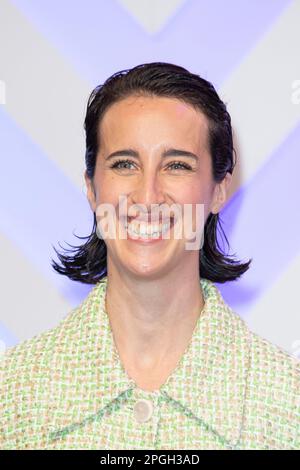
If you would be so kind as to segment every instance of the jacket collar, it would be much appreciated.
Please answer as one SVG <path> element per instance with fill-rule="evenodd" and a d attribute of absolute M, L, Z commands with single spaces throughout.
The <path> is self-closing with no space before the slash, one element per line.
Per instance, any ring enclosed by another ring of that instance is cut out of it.
<path fill-rule="evenodd" d="M 176 401 L 191 412 L 211 430 L 222 438 L 231 446 L 236 446 L 242 427 L 247 375 L 250 355 L 249 338 L 249 330 L 243 319 L 238 316 L 224 301 L 220 292 L 212 282 L 203 278 L 201 284 L 205 304 L 192 335 L 191 341 L 172 374 L 160 389 L 161 393 Z M 105 296 L 108 277 L 104 277 L 95 285 L 82 303 L 63 319 L 58 329 L 64 339 L 60 345 L 60 355 L 71 358 L 64 367 L 70 368 L 66 396 L 61 392 L 61 374 L 57 369 L 51 379 L 53 391 L 50 400 L 50 406 L 53 412 L 51 429 L 50 440 L 58 439 L 66 433 L 90 420 L 96 419 L 106 406 L 123 394 L 128 393 L 137 386 L 124 370 L 115 345 L 109 319 L 105 309 Z M 60 401 L 55 398 L 55 385 L 59 391 Z M 184 377 L 188 377 L 184 387 L 179 387 Z M 59 419 L 63 407 L 64 417 Z"/>

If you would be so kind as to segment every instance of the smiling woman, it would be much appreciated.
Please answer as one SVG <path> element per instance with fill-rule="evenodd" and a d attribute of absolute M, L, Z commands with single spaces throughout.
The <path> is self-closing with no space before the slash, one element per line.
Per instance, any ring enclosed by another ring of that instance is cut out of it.
<path fill-rule="evenodd" d="M 113 194 L 128 193 L 128 183 L 139 186 L 141 193 L 137 194 L 138 203 L 142 203 L 141 194 L 145 195 L 144 204 L 161 203 L 156 195 L 147 195 L 145 180 L 152 184 L 153 171 L 157 174 L 156 185 L 167 183 L 169 192 L 177 191 L 180 184 L 183 203 L 195 202 L 205 204 L 207 200 L 207 191 L 215 190 L 215 197 L 220 199 L 217 207 L 207 208 L 204 230 L 204 244 L 198 254 L 202 277 L 220 283 L 235 280 L 247 271 L 251 261 L 242 263 L 221 251 L 217 238 L 218 230 L 229 245 L 222 227 L 219 212 L 226 199 L 227 186 L 235 165 L 230 115 L 211 84 L 197 75 L 191 73 L 182 67 L 171 64 L 155 63 L 141 65 L 132 69 L 115 73 L 102 85 L 97 86 L 89 97 L 85 121 L 86 139 L 86 182 L 91 198 L 105 188 L 104 184 L 109 180 L 108 185 L 114 184 L 118 190 L 112 189 Z M 94 201 L 92 208 L 94 215 L 94 226 L 84 245 L 74 248 L 72 255 L 57 253 L 62 265 L 53 260 L 53 267 L 59 273 L 79 282 L 94 284 L 107 274 L 107 245 L 97 234 L 96 205 L 106 200 L 101 198 Z M 193 187 L 193 200 L 182 191 Z M 166 165 L 158 171 L 157 163 Z M 175 143 L 179 144 L 179 149 L 173 148 Z M 129 148 L 134 144 L 136 148 Z"/>
<path fill-rule="evenodd" d="M 220 224 L 219 212 L 225 205 L 235 163 L 230 116 L 212 84 L 182 67 L 168 63 L 156 62 L 142 65 L 115 74 L 93 90 L 88 101 L 85 123 L 86 137 L 86 172 L 87 197 L 94 216 L 93 228 L 85 243 L 74 249 L 73 254 L 58 254 L 61 265 L 54 261 L 52 265 L 56 272 L 80 282 L 94 285 L 86 299 L 63 319 L 58 326 L 6 351 L 0 363 L 0 447 L 7 449 L 246 449 L 300 449 L 299 403 L 300 361 L 249 330 L 244 320 L 227 305 L 215 284 L 236 280 L 249 269 L 251 260 L 241 263 L 222 251 L 216 235 Z M 116 214 L 115 236 L 104 236 L 103 220 L 98 211 L 104 207 Z M 191 234 L 200 235 L 203 243 L 187 245 Z M 123 211 L 120 195 L 125 199 L 129 210 Z M 203 218 L 198 226 L 198 208 Z"/>

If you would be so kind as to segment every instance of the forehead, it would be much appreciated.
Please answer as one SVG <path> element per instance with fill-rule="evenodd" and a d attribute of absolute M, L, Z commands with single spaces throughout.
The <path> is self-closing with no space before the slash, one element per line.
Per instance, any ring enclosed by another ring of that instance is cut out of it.
<path fill-rule="evenodd" d="M 100 126 L 101 140 L 101 144 L 109 147 L 117 145 L 139 145 L 147 147 L 158 145 L 169 144 L 188 145 L 195 150 L 205 147 L 207 143 L 208 123 L 206 116 L 199 110 L 194 109 L 191 105 L 175 98 L 131 96 L 113 104 L 105 113 Z"/>

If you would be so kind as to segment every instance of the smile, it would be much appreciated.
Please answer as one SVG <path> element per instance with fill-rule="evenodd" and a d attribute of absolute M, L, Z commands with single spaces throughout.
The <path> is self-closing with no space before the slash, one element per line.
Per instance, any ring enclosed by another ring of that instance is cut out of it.
<path fill-rule="evenodd" d="M 138 221 L 128 222 L 128 220 L 125 224 L 125 228 L 130 238 L 138 239 L 143 240 L 160 240 L 165 233 L 167 233 L 174 224 L 173 219 L 165 223 L 156 223 L 152 224 L 144 222 L 136 222 Z"/>

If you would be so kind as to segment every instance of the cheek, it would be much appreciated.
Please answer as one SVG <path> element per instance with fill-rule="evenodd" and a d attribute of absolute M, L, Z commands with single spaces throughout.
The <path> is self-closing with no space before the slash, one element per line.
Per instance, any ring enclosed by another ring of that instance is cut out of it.
<path fill-rule="evenodd" d="M 193 204 L 205 202 L 207 199 L 207 189 L 200 181 L 193 183 L 189 182 L 189 184 L 177 187 L 176 195 L 176 199 L 180 204 L 189 203 Z"/>
<path fill-rule="evenodd" d="M 209 213 L 210 203 L 211 202 L 210 189 L 207 184 L 203 184 L 200 180 L 194 184 L 191 184 L 186 187 L 181 187 L 178 191 L 176 195 L 176 202 L 182 206 L 182 212 L 186 211 L 186 214 L 192 214 L 193 226 L 197 220 L 195 219 L 200 220 L 204 223 Z M 190 219 L 190 215 L 186 215 L 187 219 L 191 220 Z"/>
<path fill-rule="evenodd" d="M 97 201 L 98 213 L 102 213 L 101 205 L 109 205 L 109 211 L 111 211 L 109 216 L 105 208 L 105 216 L 106 218 L 110 217 L 114 224 L 122 212 L 128 210 L 128 199 L 120 196 L 128 193 L 128 191 L 120 185 L 120 181 L 116 177 L 112 176 L 108 177 L 103 176 L 98 179 L 97 184 Z M 102 207 L 104 212 L 103 206 Z"/>
<path fill-rule="evenodd" d="M 102 174 L 97 176 L 96 185 L 97 203 L 109 203 L 107 202 L 114 204 L 114 203 L 118 198 L 118 191 L 116 182 L 114 177 L 109 177 L 109 178 Z"/>

